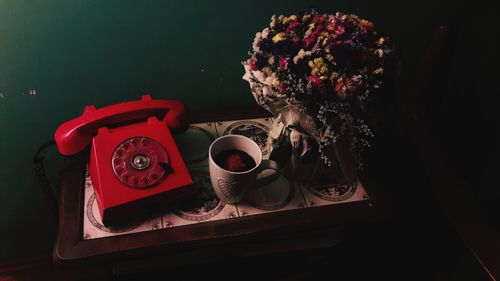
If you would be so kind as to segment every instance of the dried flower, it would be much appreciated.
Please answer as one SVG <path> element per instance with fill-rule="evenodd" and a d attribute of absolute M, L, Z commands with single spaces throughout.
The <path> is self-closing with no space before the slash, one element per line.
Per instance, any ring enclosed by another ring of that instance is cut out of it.
<path fill-rule="evenodd" d="M 333 14 L 322 14 L 314 11 L 288 16 L 272 16 L 269 26 L 255 36 L 251 58 L 243 63 L 247 72 L 245 76 L 249 82 L 255 99 L 262 106 L 278 116 L 284 110 L 296 109 L 305 117 L 313 121 L 311 126 L 302 130 L 317 141 L 321 151 L 333 143 L 349 129 L 354 137 L 353 143 L 360 146 L 369 146 L 367 139 L 373 135 L 362 118 L 371 95 L 382 83 L 386 60 L 392 51 L 388 38 L 379 36 L 376 31 L 373 23 L 354 15 L 339 13 Z"/>

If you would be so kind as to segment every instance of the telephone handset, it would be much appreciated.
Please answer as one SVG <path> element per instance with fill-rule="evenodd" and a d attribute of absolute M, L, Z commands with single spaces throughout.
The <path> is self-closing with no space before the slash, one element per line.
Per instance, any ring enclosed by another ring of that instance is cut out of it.
<path fill-rule="evenodd" d="M 131 101 L 113 105 L 98 109 L 91 105 L 85 108 L 82 116 L 73 119 L 62 124 L 56 131 L 55 136 L 57 147 L 60 153 L 64 155 L 72 155 L 78 153 L 86 147 L 97 133 L 99 128 L 130 121 L 143 119 L 150 116 L 160 116 L 164 115 L 163 121 L 168 127 L 176 129 L 181 129 L 186 126 L 185 107 L 182 102 L 175 100 L 153 100 L 150 95 L 144 95 L 140 101 Z"/>
<path fill-rule="evenodd" d="M 59 152 L 64 155 L 76 154 L 84 149 L 91 143 L 91 152 L 89 166 L 89 171 L 103 223 L 108 226 L 125 222 L 132 217 L 159 204 L 166 204 L 171 201 L 195 192 L 190 175 L 171 134 L 170 129 L 181 129 L 188 126 L 184 104 L 176 100 L 155 100 L 149 95 L 144 95 L 141 100 L 121 103 L 97 109 L 93 106 L 87 106 L 81 116 L 64 123 L 56 130 L 55 139 Z"/>

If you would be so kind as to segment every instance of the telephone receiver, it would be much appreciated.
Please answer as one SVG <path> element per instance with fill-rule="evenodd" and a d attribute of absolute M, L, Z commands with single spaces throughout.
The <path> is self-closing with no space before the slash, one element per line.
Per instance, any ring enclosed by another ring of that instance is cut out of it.
<path fill-rule="evenodd" d="M 186 128 L 188 124 L 185 112 L 186 112 L 185 106 L 182 102 L 175 100 L 153 100 L 149 94 L 145 94 L 140 101 L 135 101 L 125 102 L 97 109 L 92 105 L 85 107 L 83 114 L 79 117 L 63 123 L 55 132 L 55 140 L 60 153 L 67 156 L 75 154 L 86 148 L 101 127 L 111 127 L 118 126 L 136 121 L 142 121 L 152 116 L 155 116 L 173 130 L 182 130 Z"/>

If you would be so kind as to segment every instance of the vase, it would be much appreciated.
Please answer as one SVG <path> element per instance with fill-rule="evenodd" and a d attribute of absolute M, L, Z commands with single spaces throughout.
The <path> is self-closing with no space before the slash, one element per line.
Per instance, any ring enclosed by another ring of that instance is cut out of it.
<path fill-rule="evenodd" d="M 350 138 L 346 136 L 337 139 L 334 143 L 322 148 L 322 153 L 320 153 L 319 144 L 314 138 L 302 133 L 298 133 L 294 130 L 289 128 L 282 128 L 283 132 L 274 141 L 272 147 L 271 158 L 281 163 L 283 167 L 283 174 L 289 179 L 302 184 L 313 185 L 355 185 L 357 181 L 357 154 L 352 148 Z"/>
<path fill-rule="evenodd" d="M 341 138 L 328 147 L 323 149 L 325 150 L 324 157 L 318 157 L 317 159 L 309 182 L 313 184 L 328 185 L 335 185 L 339 184 L 352 186 L 356 184 L 357 180 L 357 169 L 358 171 L 356 152 L 352 150 L 351 143 L 348 138 Z M 299 164 L 295 169 L 301 169 Z"/>

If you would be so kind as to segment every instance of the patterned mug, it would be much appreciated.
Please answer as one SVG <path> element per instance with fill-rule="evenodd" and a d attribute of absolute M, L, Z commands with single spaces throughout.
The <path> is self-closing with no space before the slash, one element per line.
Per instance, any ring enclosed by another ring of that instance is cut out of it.
<path fill-rule="evenodd" d="M 232 204 L 242 201 L 248 189 L 253 188 L 259 188 L 271 183 L 279 178 L 281 173 L 279 165 L 274 160 L 263 160 L 261 149 L 254 141 L 244 136 L 238 135 L 226 135 L 219 138 L 212 142 L 209 148 L 209 166 L 211 182 L 216 194 L 221 201 Z M 214 159 L 221 153 L 230 150 L 238 150 L 244 152 L 254 160 L 255 164 L 247 170 L 237 172 L 228 170 L 220 166 Z M 270 174 L 257 176 L 263 171 L 268 169 L 275 170 Z"/>

